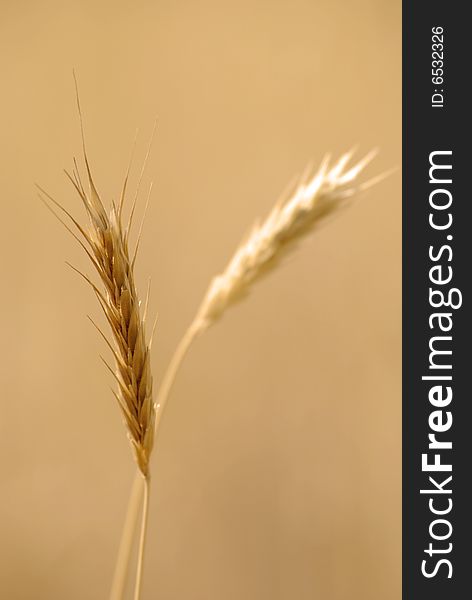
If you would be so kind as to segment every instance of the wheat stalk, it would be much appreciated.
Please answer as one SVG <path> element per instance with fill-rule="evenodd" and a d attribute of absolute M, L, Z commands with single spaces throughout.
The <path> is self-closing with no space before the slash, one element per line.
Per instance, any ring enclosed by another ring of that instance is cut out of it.
<path fill-rule="evenodd" d="M 158 430 L 177 372 L 193 341 L 224 314 L 228 308 L 245 297 L 256 282 L 278 265 L 289 252 L 296 248 L 298 242 L 341 206 L 346 199 L 374 182 L 355 186 L 353 182 L 374 156 L 372 152 L 353 167 L 347 168 L 352 153 L 345 154 L 331 167 L 327 157 L 313 176 L 307 173 L 300 179 L 292 192 L 285 195 L 277 204 L 264 222 L 254 227 L 251 234 L 237 250 L 224 271 L 213 279 L 191 324 L 178 346 L 164 377 L 159 392 L 157 406 L 152 401 L 152 378 L 150 366 L 151 342 L 146 343 L 145 326 L 145 313 L 141 318 L 141 305 L 134 280 L 134 267 L 140 235 L 134 253 L 129 253 L 129 235 L 136 204 L 137 192 L 134 199 L 127 225 L 123 227 L 123 209 L 129 169 L 125 179 L 119 203 L 106 210 L 93 181 L 85 147 L 80 103 L 78 102 L 88 187 L 85 192 L 76 162 L 72 175 L 68 175 L 85 207 L 89 222 L 88 227 L 82 227 L 74 217 L 41 188 L 42 199 L 79 242 L 89 257 L 101 280 L 103 291 L 98 288 L 89 277 L 78 271 L 93 288 L 112 332 L 113 343 L 109 341 L 100 328 L 96 326 L 106 341 L 115 358 L 115 370 L 107 365 L 119 385 L 115 395 L 122 412 L 138 468 L 144 479 L 142 516 L 134 599 L 139 600 L 140 592 L 149 500 L 150 480 L 149 463 L 155 435 Z M 112 599 L 122 597 L 139 496 L 135 486 L 130 505 L 112 590 Z M 76 228 L 76 233 L 58 215 L 44 196 L 66 214 Z"/>
<path fill-rule="evenodd" d="M 150 478 L 149 463 L 153 446 L 155 426 L 155 405 L 153 401 L 153 382 L 150 364 L 150 355 L 152 340 L 147 341 L 145 327 L 149 288 L 143 312 L 134 277 L 134 267 L 140 239 L 140 232 L 134 250 L 130 253 L 129 240 L 144 164 L 126 225 L 124 225 L 123 211 L 129 174 L 129 167 L 123 184 L 119 203 L 111 202 L 107 211 L 98 192 L 92 176 L 85 145 L 84 131 L 78 93 L 77 100 L 81 126 L 83 151 L 87 180 L 87 189 L 83 184 L 75 158 L 72 174 L 66 173 L 73 185 L 85 209 L 89 224 L 83 226 L 58 202 L 38 185 L 40 196 L 48 207 L 81 245 L 99 276 L 101 289 L 86 275 L 71 265 L 87 282 L 95 293 L 109 326 L 112 337 L 111 342 L 99 326 L 89 317 L 106 342 L 114 358 L 115 368 L 111 367 L 106 360 L 102 359 L 116 381 L 117 391 L 112 390 L 120 407 L 137 466 L 144 481 L 144 498 L 134 598 L 139 600 L 141 583 L 148 510 Z M 70 221 L 70 226 L 51 205 L 58 208 Z M 122 580 L 120 586 L 124 587 L 125 572 L 115 578 Z M 123 570 L 127 562 L 126 558 L 121 561 Z"/>
<path fill-rule="evenodd" d="M 311 177 L 308 169 L 295 185 L 290 187 L 263 223 L 254 227 L 251 234 L 238 248 L 224 271 L 213 279 L 191 324 L 178 345 L 164 376 L 158 394 L 158 401 L 156 408 L 155 428 L 157 433 L 178 371 L 193 341 L 224 314 L 228 308 L 245 297 L 251 289 L 252 285 L 277 266 L 290 251 L 294 250 L 300 241 L 343 205 L 346 200 L 384 177 L 383 175 L 362 184 L 354 184 L 355 180 L 375 155 L 374 150 L 355 165 L 347 168 L 353 152 L 346 153 L 330 168 L 328 156 L 324 159 L 318 171 Z M 135 522 L 136 505 L 130 504 L 126 522 Z"/>
<path fill-rule="evenodd" d="M 281 263 L 287 254 L 295 249 L 299 242 L 342 206 L 347 199 L 384 178 L 386 173 L 361 184 L 354 183 L 358 176 L 370 162 L 377 152 L 372 151 L 352 167 L 347 168 L 354 151 L 343 155 L 334 165 L 330 166 L 328 156 L 323 160 L 318 171 L 311 176 L 308 169 L 295 185 L 290 186 L 261 225 L 255 225 L 250 235 L 238 248 L 224 271 L 212 280 L 194 319 L 178 345 L 164 376 L 158 394 L 155 424 L 156 434 L 159 429 L 174 381 L 181 365 L 194 340 L 219 319 L 232 305 L 246 297 L 255 283 Z M 133 508 L 130 504 L 127 520 L 132 522 L 134 518 Z"/>
<path fill-rule="evenodd" d="M 175 377 L 181 364 L 193 341 L 220 318 L 233 305 L 246 297 L 254 284 L 282 262 L 286 255 L 297 247 L 298 243 L 344 204 L 346 200 L 379 180 L 383 175 L 362 184 L 354 184 L 355 180 L 377 153 L 372 151 L 355 165 L 348 168 L 353 151 L 344 154 L 332 167 L 328 156 L 323 160 L 319 169 L 311 176 L 308 169 L 301 178 L 285 192 L 262 224 L 256 224 L 248 238 L 241 244 L 222 273 L 213 278 L 193 321 L 179 344 L 163 379 L 158 395 L 155 426 L 157 431 L 163 415 Z"/>

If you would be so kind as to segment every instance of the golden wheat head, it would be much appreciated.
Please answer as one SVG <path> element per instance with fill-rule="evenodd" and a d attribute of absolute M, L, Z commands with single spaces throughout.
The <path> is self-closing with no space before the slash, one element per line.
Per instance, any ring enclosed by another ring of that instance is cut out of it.
<path fill-rule="evenodd" d="M 122 412 L 138 466 L 144 477 L 149 476 L 149 460 L 153 445 L 155 413 L 153 398 L 153 384 L 150 365 L 150 342 L 146 342 L 145 327 L 145 312 L 141 317 L 141 305 L 134 279 L 134 266 L 137 250 L 137 245 L 131 257 L 129 250 L 129 234 L 136 202 L 136 195 L 126 226 L 123 226 L 123 210 L 128 174 L 125 179 L 119 203 L 114 203 L 106 210 L 94 184 L 84 144 L 84 156 L 88 185 L 86 190 L 82 183 L 75 159 L 72 175 L 67 174 L 79 196 L 88 217 L 88 225 L 82 226 L 74 217 L 40 187 L 43 201 L 45 196 L 68 217 L 76 228 L 77 233 L 55 212 L 46 200 L 47 205 L 78 241 L 87 254 L 98 274 L 102 285 L 102 290 L 87 276 L 76 269 L 92 287 L 95 292 L 111 330 L 113 342 L 109 341 L 100 328 L 96 326 L 112 351 L 115 361 L 115 370 L 105 363 L 117 381 L 117 389 L 114 393 Z"/>
<path fill-rule="evenodd" d="M 329 166 L 329 157 L 325 158 L 317 172 L 311 177 L 303 176 L 297 185 L 294 192 L 277 204 L 264 222 L 255 226 L 247 239 L 237 250 L 223 273 L 213 279 L 203 301 L 195 321 L 195 328 L 199 333 L 220 318 L 227 308 L 244 297 L 249 292 L 251 285 L 280 263 L 287 253 L 294 249 L 299 241 L 342 205 L 343 201 L 367 185 L 354 185 L 353 182 L 376 153 L 371 153 L 353 167 L 347 168 L 352 152 L 342 156 L 333 166 Z"/>

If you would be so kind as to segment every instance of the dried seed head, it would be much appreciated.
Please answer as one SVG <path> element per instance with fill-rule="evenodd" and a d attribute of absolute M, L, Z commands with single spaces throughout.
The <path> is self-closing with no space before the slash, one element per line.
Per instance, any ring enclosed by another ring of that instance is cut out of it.
<path fill-rule="evenodd" d="M 353 167 L 346 169 L 352 153 L 347 153 L 340 158 L 337 163 L 330 167 L 328 157 L 323 161 L 317 173 L 310 178 L 306 176 L 301 179 L 291 195 L 277 204 L 262 225 L 256 225 L 248 238 L 237 250 L 224 272 L 213 279 L 203 301 L 195 322 L 196 330 L 200 333 L 221 317 L 227 308 L 244 297 L 249 291 L 252 284 L 281 262 L 287 253 L 294 249 L 302 238 L 309 233 L 329 215 L 339 208 L 345 199 L 351 196 L 364 186 L 356 186 L 351 184 L 373 157 L 375 153 L 371 153 Z"/>
<path fill-rule="evenodd" d="M 112 351 L 115 361 L 115 368 L 108 367 L 116 379 L 118 389 L 114 393 L 123 414 L 129 437 L 139 469 L 146 478 L 149 473 L 149 461 L 153 445 L 155 414 L 155 406 L 153 400 L 153 384 L 150 365 L 150 344 L 146 342 L 144 318 L 140 314 L 140 302 L 135 284 L 133 271 L 136 249 L 130 259 L 128 243 L 135 203 L 133 205 L 127 227 L 122 226 L 122 212 L 128 175 L 125 180 L 119 206 L 113 203 L 107 211 L 93 181 L 84 144 L 84 155 L 88 184 L 87 190 L 83 187 L 76 161 L 72 174 L 68 176 L 75 188 L 85 208 L 88 218 L 88 225 L 84 227 L 65 209 L 40 187 L 41 198 L 83 247 L 96 270 L 102 284 L 102 289 L 95 285 L 90 278 L 81 273 L 94 290 L 110 327 L 113 341 L 109 341 L 102 331 L 97 327 Z M 77 233 L 52 209 L 50 201 L 72 221 Z"/>

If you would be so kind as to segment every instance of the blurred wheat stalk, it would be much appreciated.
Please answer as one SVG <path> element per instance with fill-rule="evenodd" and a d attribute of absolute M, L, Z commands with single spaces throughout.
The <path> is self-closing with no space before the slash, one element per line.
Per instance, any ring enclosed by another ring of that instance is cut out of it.
<path fill-rule="evenodd" d="M 327 155 L 316 173 L 312 174 L 308 171 L 287 189 L 264 222 L 254 226 L 250 235 L 239 247 L 222 273 L 213 278 L 194 318 L 177 347 L 164 376 L 158 393 L 155 424 L 156 434 L 161 426 L 165 407 L 178 371 L 187 353 L 195 339 L 221 318 L 227 309 L 247 296 L 253 285 L 281 263 L 286 255 L 297 248 L 298 244 L 327 218 L 343 206 L 345 201 L 381 180 L 386 174 L 374 178 L 360 184 L 354 183 L 359 175 L 375 156 L 376 150 L 370 153 L 352 167 L 348 166 L 353 154 L 351 150 L 331 165 Z M 139 481 L 136 480 L 132 492 L 120 554 L 119 562 L 125 564 L 129 557 L 129 541 L 132 537 L 132 529 L 137 520 L 137 512 L 139 505 Z M 125 570 L 121 567 L 116 573 L 113 589 L 120 592 L 110 600 L 121 600 L 124 582 L 120 581 Z"/>
<path fill-rule="evenodd" d="M 140 599 L 149 500 L 151 451 L 179 368 L 193 341 L 221 318 L 229 307 L 246 297 L 256 282 L 279 265 L 286 255 L 295 249 L 300 241 L 343 205 L 345 201 L 380 179 L 376 178 L 362 184 L 355 184 L 357 178 L 374 156 L 374 151 L 350 168 L 351 151 L 330 166 L 329 156 L 324 159 L 319 169 L 313 175 L 309 170 L 290 187 L 263 222 L 255 225 L 250 235 L 238 248 L 224 271 L 213 279 L 194 318 L 174 353 L 159 390 L 157 404 L 153 400 L 150 354 L 152 339 L 146 340 L 145 325 L 149 293 L 149 287 L 143 312 L 134 279 L 134 269 L 142 227 L 142 222 L 134 252 L 129 252 L 129 239 L 144 167 L 141 171 L 126 226 L 122 223 L 129 172 L 128 167 L 119 202 L 106 210 L 93 181 L 86 150 L 79 96 L 77 100 L 81 125 L 83 152 L 88 185 L 86 191 L 75 159 L 73 173 L 68 175 L 85 208 L 89 227 L 84 227 L 59 203 L 40 187 L 40 196 L 47 206 L 82 246 L 98 274 L 102 285 L 102 290 L 86 275 L 76 269 L 94 290 L 112 334 L 112 342 L 94 322 L 114 356 L 115 368 L 107 365 L 117 383 L 116 399 L 121 410 L 134 454 L 139 474 L 133 486 L 117 561 L 111 594 L 111 600 L 119 600 L 123 598 L 134 535 L 140 506 L 142 513 L 134 591 L 134 600 Z M 61 216 L 55 208 L 70 220 L 71 227 Z"/>
<path fill-rule="evenodd" d="M 158 396 L 158 403 L 156 409 L 156 431 L 159 426 L 175 378 L 182 361 L 195 338 L 200 335 L 223 316 L 227 309 L 247 296 L 254 284 L 278 266 L 289 253 L 295 250 L 300 242 L 326 219 L 342 206 L 347 199 L 377 182 L 382 176 L 357 185 L 353 184 L 357 177 L 371 161 L 377 152 L 371 152 L 355 165 L 347 168 L 353 154 L 353 150 L 345 154 L 330 167 L 330 159 L 327 155 L 316 173 L 311 176 L 309 168 L 282 196 L 262 225 L 256 222 L 250 235 L 239 247 L 222 273 L 213 278 L 204 297 L 200 307 L 180 343 L 164 376 Z"/>

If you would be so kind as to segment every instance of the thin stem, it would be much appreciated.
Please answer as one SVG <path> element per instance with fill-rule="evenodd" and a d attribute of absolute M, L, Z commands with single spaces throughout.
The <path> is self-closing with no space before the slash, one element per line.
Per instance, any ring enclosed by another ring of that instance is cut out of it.
<path fill-rule="evenodd" d="M 122 600 L 126 584 L 133 541 L 138 518 L 139 508 L 142 502 L 142 497 L 143 487 L 141 482 L 141 478 L 136 476 L 133 483 L 128 504 L 126 517 L 119 548 L 113 580 L 110 595 L 110 600 Z"/>
<path fill-rule="evenodd" d="M 196 319 L 189 327 L 178 345 L 164 376 L 158 395 L 158 402 L 156 407 L 155 430 L 157 432 L 175 379 L 181 365 L 192 343 L 200 332 L 199 323 Z"/>
<path fill-rule="evenodd" d="M 150 488 L 150 477 L 148 474 L 147 477 L 142 479 L 144 486 L 144 493 L 141 526 L 138 555 L 134 596 L 134 600 L 140 600 L 143 566 L 147 528 Z"/>

